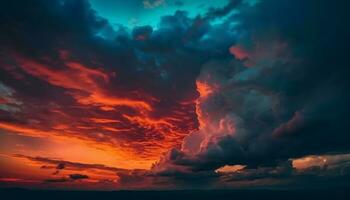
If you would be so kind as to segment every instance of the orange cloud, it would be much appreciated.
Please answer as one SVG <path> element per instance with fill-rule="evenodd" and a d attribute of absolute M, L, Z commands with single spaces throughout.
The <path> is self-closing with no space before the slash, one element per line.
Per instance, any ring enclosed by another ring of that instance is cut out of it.
<path fill-rule="evenodd" d="M 304 169 L 315 166 L 319 166 L 322 167 L 326 165 L 327 163 L 327 156 L 320 156 L 310 155 L 312 156 L 301 157 L 303 158 L 293 159 L 292 161 L 293 167 L 297 169 Z"/>
<path fill-rule="evenodd" d="M 224 166 L 219 168 L 214 171 L 217 173 L 230 173 L 238 171 L 243 169 L 246 167 L 243 165 L 226 165 Z"/>
<path fill-rule="evenodd" d="M 104 106 L 126 106 L 139 109 L 151 110 L 151 106 L 145 101 L 123 98 L 107 95 L 107 92 L 103 90 L 103 85 L 109 82 L 109 75 L 105 71 L 89 68 L 77 62 L 68 62 L 64 64 L 62 69 L 56 69 L 35 61 L 28 58 L 17 56 L 16 59 L 22 69 L 32 75 L 48 82 L 53 85 L 69 89 L 78 90 L 88 94 L 86 95 L 72 91 L 72 95 L 79 103 L 87 105 Z"/>
<path fill-rule="evenodd" d="M 56 146 L 52 145 L 44 148 L 38 147 L 42 151 L 49 155 L 59 155 L 63 158 L 84 159 L 90 160 L 82 155 L 88 152 L 90 158 L 101 161 L 112 160 L 122 167 L 130 169 L 137 168 L 148 169 L 164 153 L 174 146 L 179 146 L 185 136 L 198 128 L 195 111 L 194 100 L 186 100 L 186 102 L 172 102 L 171 107 L 160 108 L 156 105 L 160 102 L 157 98 L 139 91 L 130 92 L 113 90 L 113 73 L 97 68 L 88 67 L 78 62 L 69 60 L 68 52 L 64 52 L 60 61 L 50 63 L 50 59 L 46 57 L 44 62 L 19 56 L 14 56 L 19 67 L 19 72 L 40 79 L 40 84 L 48 84 L 57 87 L 61 98 L 47 100 L 38 98 L 28 98 L 20 94 L 13 99 L 23 101 L 19 111 L 6 121 L 0 121 L 0 129 L 9 134 L 33 137 L 48 141 L 54 141 L 60 144 Z M 33 155 L 29 148 L 23 147 L 24 152 L 28 150 Z M 110 156 L 115 156 L 115 159 L 110 159 Z"/>
<path fill-rule="evenodd" d="M 200 94 L 200 98 L 204 98 L 208 96 L 213 92 L 213 88 L 208 84 L 206 82 L 200 81 L 196 81 L 196 86 L 197 90 L 199 93 Z"/>
<path fill-rule="evenodd" d="M 12 124 L 8 123 L 5 123 L 1 122 L 0 125 L 0 129 L 6 130 L 11 132 L 15 132 L 21 135 L 29 136 L 34 137 L 44 137 L 50 135 L 50 133 L 49 132 L 32 129 L 30 128 L 20 127 L 17 125 Z M 55 135 L 57 134 L 52 134 Z"/>
<path fill-rule="evenodd" d="M 204 81 L 197 80 L 196 83 L 196 88 L 199 94 L 199 97 L 196 102 L 196 108 L 197 120 L 198 118 L 200 128 L 203 128 L 207 123 L 206 117 L 206 113 L 203 112 L 201 108 L 200 110 L 200 104 L 207 99 L 208 96 L 214 92 L 214 87 L 210 85 Z"/>
<path fill-rule="evenodd" d="M 237 45 L 238 46 L 233 46 L 229 48 L 230 53 L 233 55 L 239 60 L 249 59 L 251 55 L 250 54 L 250 53 L 241 46 Z"/>
<path fill-rule="evenodd" d="M 120 120 L 110 119 L 96 118 L 89 118 L 89 120 L 93 121 L 91 122 L 100 123 L 115 123 L 120 122 Z"/>

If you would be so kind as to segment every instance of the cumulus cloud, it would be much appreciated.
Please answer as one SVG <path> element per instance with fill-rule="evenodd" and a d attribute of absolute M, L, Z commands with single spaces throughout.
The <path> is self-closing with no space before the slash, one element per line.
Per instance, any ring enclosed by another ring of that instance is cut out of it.
<path fill-rule="evenodd" d="M 301 22 L 296 19 L 272 20 L 279 9 L 284 8 L 285 4 L 281 3 L 272 5 L 270 1 L 261 3 L 261 7 L 270 6 L 277 11 L 267 14 L 262 10 L 248 17 L 250 34 L 241 37 L 239 41 L 228 49 L 235 57 L 234 61 L 220 60 L 213 60 L 203 65 L 201 73 L 197 79 L 201 87 L 205 84 L 206 90 L 199 90 L 200 96 L 196 104 L 198 118 L 200 126 L 198 131 L 193 132 L 185 138 L 181 149 L 173 149 L 160 160 L 155 166 L 155 170 L 161 169 L 166 172 L 171 169 L 179 172 L 188 171 L 195 174 L 201 172 L 214 170 L 225 165 L 245 165 L 246 168 L 233 174 L 231 179 L 242 180 L 248 180 L 266 178 L 294 177 L 294 173 L 289 159 L 310 154 L 319 154 L 331 152 L 341 152 L 348 147 L 341 140 L 349 140 L 345 134 L 346 124 L 342 119 L 346 118 L 343 111 L 346 107 L 343 100 L 350 97 L 339 91 L 345 89 L 343 83 L 337 82 L 330 83 L 331 78 L 325 73 L 314 78 L 315 71 L 319 71 L 332 73 L 334 79 L 343 80 L 342 69 L 331 71 L 326 63 L 332 61 L 325 58 L 318 58 L 317 54 L 300 54 L 301 49 L 315 48 L 324 42 L 321 37 L 318 44 L 307 42 L 310 36 L 305 34 L 304 43 L 294 42 L 296 36 L 291 34 L 290 27 L 286 28 L 285 24 L 287 20 L 296 20 L 295 26 L 299 28 Z M 273 28 L 268 26 L 266 21 L 262 22 L 258 18 L 266 15 L 275 23 Z M 301 6 L 311 6 L 295 2 L 295 10 Z M 336 102 L 342 104 L 337 107 L 331 106 Z M 335 85 L 339 86 L 335 92 L 331 90 Z M 303 72 L 302 77 L 296 74 Z M 339 48 L 338 44 L 332 48 Z M 241 15 L 246 16 L 243 11 Z"/>

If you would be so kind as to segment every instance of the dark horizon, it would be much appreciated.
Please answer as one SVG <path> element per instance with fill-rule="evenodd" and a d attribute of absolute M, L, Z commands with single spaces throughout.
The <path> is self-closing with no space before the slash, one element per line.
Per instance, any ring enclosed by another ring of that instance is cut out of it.
<path fill-rule="evenodd" d="M 8 190 L 0 189 L 0 195 L 7 197 L 12 197 L 12 199 L 23 198 L 48 199 L 46 198 L 55 199 L 97 199 L 95 198 L 104 199 L 110 198 L 131 199 L 168 199 L 199 199 L 203 200 L 208 199 L 238 199 L 236 198 L 254 199 L 258 198 L 263 199 L 294 199 L 298 198 L 325 199 L 348 199 L 350 196 L 346 189 L 342 188 L 330 189 L 325 190 L 315 189 L 303 189 L 281 190 L 254 190 L 249 189 L 239 190 L 176 190 L 154 191 L 125 190 L 119 191 L 75 191 L 53 190 L 41 190 L 19 189 L 10 189 Z"/>

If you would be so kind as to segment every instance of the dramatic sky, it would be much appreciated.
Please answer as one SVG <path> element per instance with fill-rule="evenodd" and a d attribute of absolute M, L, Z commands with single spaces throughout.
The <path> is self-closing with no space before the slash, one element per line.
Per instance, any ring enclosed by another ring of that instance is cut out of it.
<path fill-rule="evenodd" d="M 202 189 L 298 187 L 324 187 L 348 185 L 350 178 L 350 145 L 349 118 L 350 108 L 348 46 L 347 1 L 305 0 L 74 0 L 6 0 L 0 2 L 0 187 L 19 187 L 49 189 L 80 189 L 103 190 L 134 189 Z"/>

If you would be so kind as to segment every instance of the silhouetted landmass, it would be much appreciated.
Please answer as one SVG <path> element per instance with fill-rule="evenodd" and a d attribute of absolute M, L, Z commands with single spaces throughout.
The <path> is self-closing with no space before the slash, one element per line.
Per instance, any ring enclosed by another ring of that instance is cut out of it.
<path fill-rule="evenodd" d="M 60 199 L 62 200 L 69 199 L 122 199 L 131 200 L 135 199 L 142 200 L 153 200 L 162 199 L 166 200 L 179 199 L 183 200 L 186 199 L 194 200 L 196 199 L 205 200 L 209 199 L 214 200 L 237 199 L 247 200 L 254 199 L 268 199 L 270 200 L 275 199 L 284 200 L 313 199 L 329 199 L 333 200 L 338 199 L 350 199 L 350 192 L 349 188 L 343 188 L 339 189 L 311 189 L 303 190 L 305 189 L 293 190 L 184 190 L 162 191 L 65 191 L 43 190 L 12 189 L 1 189 L 0 194 L 2 199 L 49 199 L 47 200 L 56 199 Z"/>

